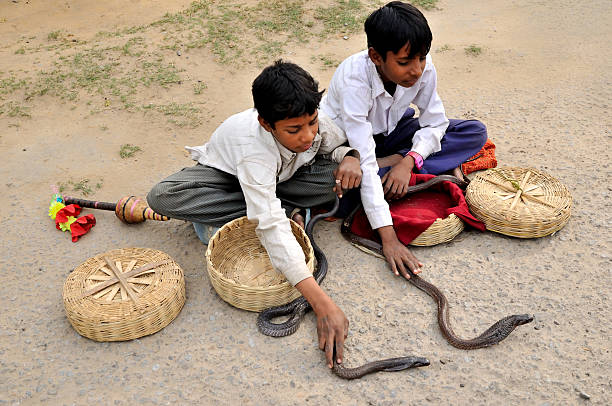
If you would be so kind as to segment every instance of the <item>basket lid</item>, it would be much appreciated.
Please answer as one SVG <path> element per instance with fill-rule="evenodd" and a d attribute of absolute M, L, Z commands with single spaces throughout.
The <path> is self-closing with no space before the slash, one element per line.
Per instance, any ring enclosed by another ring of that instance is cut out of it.
<path fill-rule="evenodd" d="M 64 283 L 63 298 L 66 313 L 70 322 L 79 334 L 97 341 L 116 341 L 129 340 L 157 332 L 171 322 L 179 313 L 185 301 L 185 292 L 183 271 L 171 257 L 161 251 L 145 248 L 125 248 L 106 252 L 90 258 L 75 268 Z"/>
<path fill-rule="evenodd" d="M 486 224 L 487 229 L 507 235 L 523 238 L 529 238 L 540 237 L 554 233 L 563 227 L 569 219 L 572 205 L 572 196 L 566 187 L 557 179 L 543 172 L 533 168 L 506 167 L 490 169 L 478 174 L 470 183 L 466 191 L 466 200 L 472 213 Z"/>

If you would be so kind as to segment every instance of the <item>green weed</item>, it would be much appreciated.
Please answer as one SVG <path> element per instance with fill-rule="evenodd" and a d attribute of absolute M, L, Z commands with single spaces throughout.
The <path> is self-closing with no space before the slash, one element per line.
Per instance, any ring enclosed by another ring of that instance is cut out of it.
<path fill-rule="evenodd" d="M 60 37 L 61 31 L 62 30 L 51 31 L 47 36 L 47 38 L 49 41 L 56 40 Z"/>
<path fill-rule="evenodd" d="M 321 21 L 324 27 L 323 34 L 352 33 L 362 30 L 362 24 L 366 17 L 363 6 L 359 0 L 336 0 L 334 5 L 326 8 L 320 7 L 315 10 L 315 19 Z"/>
<path fill-rule="evenodd" d="M 435 8 L 437 4 L 438 0 L 410 0 L 409 2 L 415 6 L 418 7 L 428 10 Z"/>
<path fill-rule="evenodd" d="M 465 48 L 464 49 L 466 54 L 472 56 L 479 56 L 482 52 L 482 48 L 476 45 L 473 44 Z"/>
<path fill-rule="evenodd" d="M 335 58 L 334 55 L 328 54 L 323 54 L 319 55 L 310 57 L 312 62 L 318 61 L 321 62 L 323 67 L 326 69 L 335 68 L 339 65 L 341 61 Z"/>
<path fill-rule="evenodd" d="M 9 117 L 13 117 L 30 118 L 31 116 L 29 112 L 30 108 L 19 104 L 13 101 L 10 101 L 0 105 L 0 116 L 5 114 Z"/>
<path fill-rule="evenodd" d="M 208 88 L 207 87 L 207 86 L 204 82 L 200 81 L 197 81 L 193 86 L 193 88 L 194 94 L 198 95 L 202 93 L 204 89 Z"/>
<path fill-rule="evenodd" d="M 92 187 L 90 184 L 90 180 L 86 178 L 76 181 L 70 180 L 66 182 L 58 182 L 58 189 L 60 193 L 65 191 L 70 190 L 74 192 L 80 192 L 84 196 L 88 196 L 93 193 L 94 193 L 94 189 L 98 190 L 102 188 L 102 181 L 98 182 Z"/>
<path fill-rule="evenodd" d="M 129 144 L 122 144 L 120 148 L 119 154 L 122 159 L 133 157 L 135 153 L 141 151 L 141 147 Z"/>
<path fill-rule="evenodd" d="M 199 114 L 202 111 L 198 108 L 193 106 L 193 103 L 179 104 L 175 102 L 163 105 L 150 104 L 142 106 L 143 111 L 156 111 L 170 117 L 168 119 L 169 122 L 179 127 L 183 127 L 188 126 L 195 129 L 201 122 Z"/>
<path fill-rule="evenodd" d="M 436 49 L 437 50 L 435 51 L 439 53 L 449 51 L 454 49 L 448 44 L 445 44 L 440 47 Z"/>

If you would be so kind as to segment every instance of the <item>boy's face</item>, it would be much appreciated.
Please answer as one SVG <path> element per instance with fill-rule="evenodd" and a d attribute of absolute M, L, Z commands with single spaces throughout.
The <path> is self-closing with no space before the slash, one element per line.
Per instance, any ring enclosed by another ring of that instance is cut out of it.
<path fill-rule="evenodd" d="M 408 88 L 414 85 L 421 76 L 426 64 L 426 55 L 417 55 L 409 59 L 410 48 L 409 42 L 396 53 L 389 51 L 387 53 L 385 62 L 383 61 L 381 55 L 371 47 L 368 52 L 373 63 L 375 64 L 383 82 L 392 82 L 400 86 Z"/>
<path fill-rule="evenodd" d="M 307 151 L 312 145 L 314 139 L 318 131 L 318 112 L 316 109 L 313 115 L 305 114 L 301 116 L 292 118 L 287 118 L 276 122 L 274 128 L 260 116 L 258 116 L 259 123 L 269 132 L 285 147 L 293 152 L 298 153 Z"/>

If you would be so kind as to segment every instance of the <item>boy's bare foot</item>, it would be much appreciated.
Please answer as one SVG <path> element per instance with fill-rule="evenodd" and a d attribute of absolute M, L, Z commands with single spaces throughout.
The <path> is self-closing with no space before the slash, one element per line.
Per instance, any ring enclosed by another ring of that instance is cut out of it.
<path fill-rule="evenodd" d="M 298 226 L 304 229 L 305 225 L 304 218 L 300 212 L 297 212 L 290 218 L 298 224 Z"/>
<path fill-rule="evenodd" d="M 452 174 L 454 176 L 461 180 L 468 181 L 468 180 L 463 174 L 460 167 L 456 167 L 458 168 L 453 169 Z"/>

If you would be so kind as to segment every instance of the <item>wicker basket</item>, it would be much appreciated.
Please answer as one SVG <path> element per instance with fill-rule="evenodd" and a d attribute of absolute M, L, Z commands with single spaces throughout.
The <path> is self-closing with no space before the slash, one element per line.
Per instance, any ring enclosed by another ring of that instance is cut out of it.
<path fill-rule="evenodd" d="M 210 241 L 206 252 L 207 268 L 212 285 L 220 297 L 231 305 L 246 310 L 257 312 L 267 308 L 287 303 L 299 297 L 300 293 L 286 280 L 284 276 L 273 268 L 267 253 L 255 233 L 256 223 L 250 221 L 245 217 L 241 217 L 226 224 L 217 231 Z M 304 252 L 308 269 L 313 273 L 314 265 L 314 252 L 309 240 L 304 231 L 294 222 L 290 220 L 293 233 Z"/>
<path fill-rule="evenodd" d="M 532 238 L 545 236 L 554 233 L 563 227 L 569 219 L 572 205 L 572 198 L 567 188 L 556 179 L 549 175 L 533 168 L 524 168 L 511 167 L 507 168 L 490 169 L 477 175 L 470 183 L 466 192 L 466 200 L 472 213 L 479 219 L 484 222 L 488 230 L 511 236 L 522 238 Z"/>
<path fill-rule="evenodd" d="M 408 244 L 415 246 L 431 246 L 450 241 L 464 230 L 464 223 L 459 217 L 454 214 L 450 214 L 447 218 L 437 218 L 434 223 L 430 226 L 411 242 Z"/>
<path fill-rule="evenodd" d="M 185 303 L 185 288 L 183 271 L 168 255 L 160 251 L 146 248 L 124 248 L 110 251 L 93 257 L 76 267 L 65 282 L 63 290 L 63 300 L 68 319 L 79 334 L 97 341 L 120 341 L 134 339 L 157 332 L 170 323 L 179 313 Z"/>

